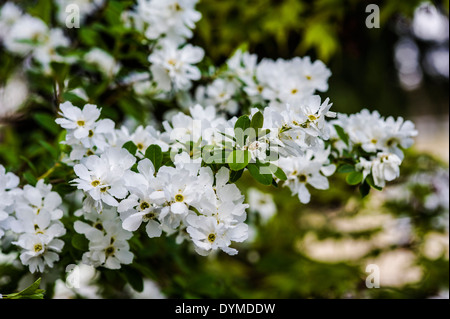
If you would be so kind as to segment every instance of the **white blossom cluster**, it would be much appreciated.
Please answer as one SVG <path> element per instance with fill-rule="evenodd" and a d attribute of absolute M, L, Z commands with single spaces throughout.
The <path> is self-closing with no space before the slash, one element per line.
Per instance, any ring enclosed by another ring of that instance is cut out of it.
<path fill-rule="evenodd" d="M 417 136 L 418 132 L 415 128 L 414 123 L 401 117 L 395 119 L 392 117 L 384 118 L 376 111 L 371 112 L 365 109 L 358 113 L 349 115 L 339 114 L 337 119 L 331 123 L 333 125 L 332 132 L 332 138 L 340 141 L 334 144 L 341 155 L 344 152 L 352 153 L 357 148 L 361 149 L 368 155 L 365 157 L 360 157 L 356 166 L 358 170 L 363 172 L 363 178 L 372 173 L 375 186 L 384 187 L 387 181 L 391 181 L 397 178 L 400 174 L 400 166 L 404 157 L 402 149 L 410 148 L 414 142 L 413 137 Z M 348 145 L 339 139 L 334 125 L 340 126 L 348 136 Z"/>
<path fill-rule="evenodd" d="M 317 92 L 326 92 L 331 71 L 319 60 L 312 62 L 309 57 L 258 61 L 258 56 L 239 49 L 216 74 L 205 76 L 209 84 L 193 86 L 202 76 L 197 64 L 203 60 L 204 50 L 187 43 L 201 14 L 195 10 L 196 0 L 138 0 L 136 6 L 122 14 L 124 24 L 142 33 L 148 46 L 150 66 L 148 72 L 132 73 L 122 81 L 132 83 L 137 95 L 151 93 L 152 98 L 171 98 L 182 93 L 190 97 L 187 111 L 167 114 L 160 131 L 151 125 L 139 126 L 131 132 L 126 126 L 118 127 L 112 119 L 101 118 L 101 109 L 95 104 L 86 104 L 81 108 L 68 101 L 60 104 L 56 123 L 66 130 L 64 143 L 69 150 L 63 161 L 72 167 L 76 176 L 70 183 L 83 193 L 82 207 L 75 213 L 77 219 L 72 228 L 88 240 L 87 250 L 82 254 L 82 263 L 115 270 L 133 262 L 134 256 L 129 243 L 136 232 L 144 231 L 149 238 L 175 235 L 177 243 L 189 241 L 199 255 L 205 256 L 220 250 L 232 256 L 238 253 L 233 244 L 245 241 L 249 235 L 245 199 L 232 179 L 247 169 L 252 176 L 266 184 L 278 183 L 289 188 L 303 204 L 311 201 L 310 188 L 325 190 L 329 188 L 328 178 L 336 171 L 335 159 L 355 154 L 356 168 L 365 178 L 372 175 L 375 186 L 380 187 L 398 177 L 404 148 L 410 147 L 417 132 L 412 122 L 403 119 L 383 118 L 376 112 L 363 111 L 349 116 L 330 111 L 332 104 L 328 98 L 322 99 Z M 32 272 L 45 270 L 46 266 L 53 267 L 64 244 L 60 238 L 66 231 L 62 223 L 61 197 L 41 180 L 34 187 L 27 185 L 18 189 L 19 179 L 0 166 L 0 237 L 9 231 L 15 238 L 13 243 L 21 249 L 20 259 Z M 0 38 L 8 51 L 22 55 L 29 54 L 48 70 L 51 61 L 70 62 L 58 54 L 58 47 L 68 47 L 69 42 L 60 29 L 50 29 L 42 20 L 23 13 L 14 4 L 6 3 L 0 12 Z M 109 78 L 115 77 L 122 66 L 109 53 L 93 47 L 80 58 L 85 63 L 91 64 Z M 274 215 L 274 203 L 258 207 L 263 220 L 267 220 Z M 83 16 L 88 15 L 105 3 L 99 0 L 86 7 Z M 229 156 L 244 153 L 244 162 L 233 163 Z M 249 107 L 248 115 L 235 116 L 242 108 L 243 99 Z M 59 0 L 61 8 L 67 1 Z"/>
<path fill-rule="evenodd" d="M 48 73 L 50 70 L 50 62 L 60 62 L 69 63 L 71 60 L 58 53 L 58 49 L 70 46 L 70 41 L 64 34 L 62 28 L 49 28 L 45 22 L 41 19 L 22 12 L 22 10 L 11 2 L 6 2 L 1 9 L 0 14 L 0 38 L 6 50 L 12 53 L 23 57 L 30 56 L 41 65 L 44 72 Z"/>
<path fill-rule="evenodd" d="M 204 105 L 215 105 L 220 110 L 226 111 L 231 114 L 236 114 L 239 108 L 235 98 L 243 91 L 253 104 L 268 105 L 275 108 L 283 109 L 286 104 L 295 105 L 312 96 L 316 91 L 325 92 L 328 88 L 328 79 L 331 75 L 330 70 L 319 60 L 312 62 L 309 56 L 302 58 L 297 57 L 290 60 L 278 59 L 276 61 L 266 58 L 259 62 L 257 55 L 239 50 L 226 62 L 227 70 L 221 74 L 208 85 L 198 87 L 196 94 L 197 101 Z"/>
<path fill-rule="evenodd" d="M 20 259 L 23 265 L 28 266 L 31 273 L 38 271 L 42 273 L 48 267 L 52 268 L 59 259 L 59 255 L 65 243 L 59 238 L 66 233 L 66 229 L 60 220 L 63 216 L 63 211 L 59 208 L 63 201 L 58 193 L 51 191 L 52 185 L 46 185 L 41 179 L 34 187 L 30 185 L 26 185 L 22 188 L 18 188 L 19 182 L 19 178 L 10 172 L 6 173 L 5 168 L 0 164 L 0 198 L 2 199 L 0 203 L 0 238 L 7 235 L 13 238 L 12 244 L 16 245 L 19 249 L 20 253 Z"/>
<path fill-rule="evenodd" d="M 127 240 L 131 238 L 131 234 L 144 224 L 146 232 L 150 238 L 177 233 L 177 242 L 187 239 L 192 241 L 197 252 L 202 255 L 206 255 L 215 250 L 220 249 L 230 254 L 236 254 L 237 250 L 229 246 L 233 242 L 241 242 L 247 238 L 246 211 L 247 206 L 238 188 L 233 184 L 228 184 L 230 172 L 225 166 L 215 173 L 208 167 L 201 167 L 201 160 L 192 160 L 189 154 L 183 151 L 182 134 L 193 129 L 192 124 L 204 116 L 204 123 L 227 124 L 226 120 L 219 118 L 211 123 L 206 120 L 207 114 L 215 115 L 212 109 L 204 110 L 200 105 L 192 109 L 199 111 L 195 120 L 182 113 L 177 114 L 171 123 L 163 123 L 171 131 L 162 133 L 151 127 L 138 127 L 131 135 L 126 128 L 115 129 L 112 121 L 108 119 L 99 119 L 100 111 L 95 105 L 87 104 L 81 110 L 68 102 L 60 105 L 62 118 L 55 119 L 57 123 L 67 130 L 65 143 L 71 146 L 72 150 L 67 160 L 69 164 L 74 165 L 74 171 L 77 177 L 72 183 L 84 192 L 83 210 L 79 213 L 90 224 L 79 222 L 75 223 L 75 230 L 89 238 L 89 251 L 83 255 L 83 261 L 91 265 L 117 268 L 121 264 L 128 264 L 132 261 Z M 143 156 L 150 145 L 159 145 L 162 151 L 167 151 L 170 147 L 181 153 L 174 156 L 174 167 L 162 166 L 157 172 L 152 162 Z M 130 141 L 136 146 L 136 154 L 131 154 L 121 146 Z M 185 142 L 191 139 L 191 135 L 187 134 Z"/>
<path fill-rule="evenodd" d="M 195 65 L 204 58 L 204 49 L 186 43 L 186 40 L 192 37 L 196 22 L 201 19 L 201 14 L 194 8 L 199 0 L 139 0 L 136 6 L 131 10 L 123 13 L 123 19 L 126 25 L 140 31 L 150 41 L 151 53 L 148 58 L 151 63 L 150 71 L 153 79 L 139 83 L 137 91 L 150 91 L 166 93 L 188 90 L 192 85 L 192 81 L 199 80 L 201 76 L 200 70 Z"/>

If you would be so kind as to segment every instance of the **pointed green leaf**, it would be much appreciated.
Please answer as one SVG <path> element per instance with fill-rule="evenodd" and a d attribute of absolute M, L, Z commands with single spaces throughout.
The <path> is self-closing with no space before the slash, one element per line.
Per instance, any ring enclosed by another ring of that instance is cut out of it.
<path fill-rule="evenodd" d="M 274 173 L 275 176 L 279 179 L 283 181 L 287 180 L 287 177 L 284 171 L 279 167 L 277 167 L 276 171 Z"/>
<path fill-rule="evenodd" d="M 342 127 L 338 125 L 334 125 L 336 132 L 341 140 L 348 146 L 349 144 L 349 139 L 348 135 Z"/>
<path fill-rule="evenodd" d="M 260 172 L 260 168 L 257 164 L 251 163 L 249 164 L 248 164 L 247 168 L 254 179 L 258 181 L 260 183 L 264 185 L 271 185 L 272 183 L 272 178 L 273 180 L 272 174 L 263 174 Z"/>
<path fill-rule="evenodd" d="M 133 143 L 135 142 L 129 141 L 127 142 L 121 147 L 127 150 L 127 151 L 131 153 L 129 154 L 135 155 L 137 151 L 137 146 Z"/>
<path fill-rule="evenodd" d="M 254 114 L 251 120 L 251 124 L 250 126 L 257 131 L 257 130 L 262 128 L 263 126 L 264 121 L 264 117 L 262 113 L 259 110 L 258 112 Z"/>
<path fill-rule="evenodd" d="M 145 153 L 145 157 L 149 159 L 150 159 L 154 166 L 155 170 L 156 173 L 162 165 L 163 159 L 163 154 L 160 146 L 155 144 L 151 144 L 147 149 Z"/>
<path fill-rule="evenodd" d="M 370 185 L 373 188 L 379 191 L 383 190 L 382 189 L 382 187 L 376 186 L 374 182 L 372 174 L 371 174 L 367 176 L 365 180 L 369 186 Z"/>
<path fill-rule="evenodd" d="M 229 164 L 230 169 L 234 171 L 238 171 L 245 168 L 248 164 L 251 158 L 250 152 L 246 150 L 233 150 L 229 155 L 227 159 L 227 163 Z"/>
<path fill-rule="evenodd" d="M 344 164 L 340 166 L 339 167 L 337 170 L 338 173 L 350 173 L 355 171 L 355 167 L 352 165 L 348 164 Z"/>
<path fill-rule="evenodd" d="M 359 184 L 362 180 L 363 179 L 363 175 L 362 172 L 354 171 L 356 172 L 351 172 L 351 173 L 347 175 L 346 180 L 349 185 L 355 185 Z"/>

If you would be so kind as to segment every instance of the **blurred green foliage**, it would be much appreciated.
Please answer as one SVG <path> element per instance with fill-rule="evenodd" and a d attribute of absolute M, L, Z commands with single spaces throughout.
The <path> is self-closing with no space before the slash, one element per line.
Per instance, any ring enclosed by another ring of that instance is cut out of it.
<path fill-rule="evenodd" d="M 394 46 L 400 36 L 396 30 L 396 24 L 405 20 L 411 20 L 415 9 L 423 0 L 379 1 L 341 0 L 321 0 L 317 1 L 295 0 L 229 0 L 225 1 L 203 0 L 197 5 L 203 16 L 196 28 L 193 42 L 205 48 L 206 53 L 216 64 L 224 61 L 239 45 L 245 45 L 251 53 L 255 53 L 261 58 L 265 57 L 275 59 L 309 55 L 314 59 L 319 59 L 325 62 L 333 74 L 329 82 L 330 90 L 325 93 L 334 103 L 334 110 L 345 113 L 354 113 L 365 107 L 372 110 L 379 110 L 382 114 L 400 116 L 428 113 L 437 114 L 448 113 L 448 79 L 436 79 L 426 75 L 422 87 L 414 92 L 405 92 L 399 84 L 394 59 Z M 380 7 L 380 28 L 368 29 L 365 24 L 367 16 L 366 6 L 373 3 Z M 449 1 L 432 1 L 448 16 Z M 431 43 L 420 43 L 421 50 L 425 50 Z M 421 103 L 416 102 L 419 95 Z"/>

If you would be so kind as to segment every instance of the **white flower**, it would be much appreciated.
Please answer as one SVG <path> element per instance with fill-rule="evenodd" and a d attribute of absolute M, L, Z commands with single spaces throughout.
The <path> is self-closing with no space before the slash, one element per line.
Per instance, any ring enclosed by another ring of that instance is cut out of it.
<path fill-rule="evenodd" d="M 135 157 L 130 154 L 124 149 L 109 148 L 99 157 L 95 155 L 89 156 L 86 160 L 84 164 L 78 164 L 74 166 L 74 171 L 79 178 L 72 181 L 78 188 L 86 192 L 95 203 L 95 207 L 99 212 L 102 208 L 102 202 L 111 206 L 119 206 L 117 199 L 124 199 L 128 193 L 124 183 L 123 176 L 131 167 L 135 162 Z"/>
<path fill-rule="evenodd" d="M 384 128 L 385 136 L 384 135 L 381 141 L 381 144 L 385 152 L 396 154 L 401 160 L 405 157 L 400 147 L 404 149 L 408 148 L 412 146 L 414 142 L 413 137 L 417 136 L 418 132 L 415 128 L 415 124 L 408 120 L 405 121 L 402 117 L 398 117 L 396 121 L 393 117 L 388 117 L 385 122 Z"/>
<path fill-rule="evenodd" d="M 359 161 L 355 166 L 355 167 L 357 171 L 361 171 L 363 175 L 363 180 L 371 173 L 372 169 L 373 162 L 365 159 L 365 158 L 360 157 L 359 160 Z"/>
<path fill-rule="evenodd" d="M 76 215 L 83 216 L 86 222 L 80 220 L 74 221 L 74 228 L 77 233 L 85 235 L 88 240 L 92 240 L 105 232 L 104 223 L 113 220 L 117 219 L 118 215 L 115 208 L 105 208 L 98 214 L 92 214 L 84 212 L 81 210 L 76 212 Z"/>
<path fill-rule="evenodd" d="M 248 85 L 254 84 L 254 77 L 256 69 L 257 63 L 257 55 L 248 53 L 241 50 L 237 50 L 232 57 L 229 58 L 226 63 L 228 67 L 227 73 L 237 77 L 242 81 Z"/>
<path fill-rule="evenodd" d="M 35 187 L 26 184 L 22 190 L 18 190 L 13 193 L 15 202 L 14 209 L 15 213 L 14 218 L 10 218 L 9 222 L 9 226 L 12 231 L 17 234 L 19 240 L 12 242 L 21 248 L 20 258 L 23 265 L 28 266 L 31 272 L 39 271 L 43 272 L 46 265 L 53 267 L 54 262 L 59 260 L 58 252 L 62 249 L 64 242 L 57 238 L 62 236 L 67 232 L 64 226 L 60 221 L 64 213 L 60 208 L 62 200 L 58 193 L 51 191 L 52 186 L 44 184 L 43 180 L 39 180 Z M 0 185 L 1 183 L 1 173 L 0 175 Z M 13 181 L 13 185 L 17 183 Z"/>
<path fill-rule="evenodd" d="M 196 142 L 201 136 L 202 121 L 194 120 L 189 116 L 181 112 L 179 112 L 172 117 L 170 125 L 168 121 L 164 121 L 163 125 L 171 141 L 174 142 L 186 143 L 192 141 Z"/>
<path fill-rule="evenodd" d="M 23 265 L 28 266 L 31 273 L 38 271 L 43 273 L 47 264 L 51 269 L 55 262 L 59 260 L 59 255 L 56 253 L 60 253 L 65 243 L 62 240 L 41 234 L 32 234 L 26 233 L 21 235 L 17 241 L 12 243 L 23 249 L 20 255 L 20 259 Z"/>
<path fill-rule="evenodd" d="M 395 154 L 402 160 L 404 155 L 401 149 L 411 147 L 414 141 L 413 137 L 417 136 L 418 133 L 411 121 L 405 121 L 401 116 L 395 120 L 392 116 L 385 119 L 376 111 L 370 112 L 364 108 L 361 112 L 347 116 L 343 114 L 339 114 L 338 119 L 330 124 L 336 124 L 342 127 L 348 135 L 351 143 L 350 150 L 352 146 L 359 146 L 365 151 L 369 153 L 385 152 Z M 337 139 L 337 135 L 332 128 L 332 136 Z"/>
<path fill-rule="evenodd" d="M 88 104 L 85 105 L 82 110 L 79 108 L 74 106 L 71 102 L 67 101 L 60 105 L 60 114 L 64 118 L 59 118 L 55 120 L 57 124 L 66 129 L 72 131 L 75 138 L 80 139 L 88 137 L 93 129 L 96 121 L 100 115 L 100 109 L 98 109 L 96 105 Z"/>
<path fill-rule="evenodd" d="M 46 24 L 40 19 L 26 14 L 16 20 L 9 30 L 8 34 L 4 39 L 4 44 L 7 50 L 14 53 L 22 55 L 30 53 L 34 48 L 47 39 L 49 30 Z"/>
<path fill-rule="evenodd" d="M 0 164 L 0 199 L 1 197 L 0 206 L 0 239 L 2 238 L 6 230 L 10 229 L 10 225 L 14 218 L 10 216 L 14 210 L 14 206 L 16 189 L 19 183 L 19 178 L 11 172 L 6 173 L 5 168 Z"/>
<path fill-rule="evenodd" d="M 69 39 L 64 35 L 62 29 L 50 29 L 48 34 L 44 41 L 34 48 L 33 55 L 34 59 L 40 63 L 43 66 L 45 74 L 50 72 L 50 62 L 56 62 L 69 63 L 73 61 L 73 59 L 63 57 L 57 52 L 57 48 L 64 47 L 69 47 L 70 43 Z"/>
<path fill-rule="evenodd" d="M 187 221 L 189 225 L 186 229 L 190 236 L 195 246 L 197 252 L 201 255 L 207 256 L 211 251 L 219 249 L 231 255 L 237 254 L 237 250 L 229 247 L 232 241 L 241 242 L 247 239 L 248 235 L 248 226 L 243 223 L 233 226 L 227 226 L 223 223 L 217 222 L 216 218 L 205 216 L 197 216 L 193 214 L 187 217 Z"/>
<path fill-rule="evenodd" d="M 378 153 L 377 158 L 373 161 L 372 166 L 372 173 L 375 185 L 381 187 L 385 187 L 385 181 L 391 181 L 395 179 L 400 176 L 400 171 L 399 167 L 401 163 L 401 159 L 397 155 L 393 154 L 385 153 Z"/>
<path fill-rule="evenodd" d="M 85 234 L 89 241 L 89 251 L 83 254 L 82 259 L 83 263 L 96 267 L 103 266 L 110 269 L 120 269 L 122 264 L 129 264 L 132 262 L 134 255 L 129 251 L 130 247 L 127 241 L 132 237 L 132 233 L 122 228 L 120 219 L 115 211 L 110 211 L 105 219 L 103 220 L 99 218 L 92 227 L 82 222 L 75 223 L 76 231 Z M 95 216 L 99 217 L 102 215 L 97 215 Z"/>
<path fill-rule="evenodd" d="M 9 190 L 13 189 L 17 187 L 19 183 L 19 178 L 14 174 L 10 172 L 6 172 L 6 170 L 4 166 L 0 164 L 0 191 Z"/>
<path fill-rule="evenodd" d="M 305 85 L 321 92 L 324 92 L 328 90 L 328 80 L 331 75 L 330 71 L 321 60 L 317 60 L 313 63 L 311 63 L 310 57 L 307 56 L 302 59 L 300 68 L 299 69 L 299 75 L 302 79 L 304 84 Z"/>
<path fill-rule="evenodd" d="M 193 8 L 199 0 L 139 0 L 136 8 L 132 15 L 134 18 L 137 28 L 145 32 L 146 37 L 150 39 L 158 39 L 164 35 L 173 42 L 180 43 L 184 41 L 184 38 L 189 38 L 193 35 L 192 30 L 195 26 L 195 22 L 201 19 L 201 14 Z M 147 24 L 147 29 L 144 28 L 144 23 Z"/>
<path fill-rule="evenodd" d="M 38 215 L 42 212 L 48 212 L 52 220 L 60 219 L 63 215 L 63 211 L 59 208 L 62 203 L 62 200 L 60 196 L 57 192 L 51 192 L 52 185 L 48 185 L 44 183 L 44 180 L 40 179 L 37 183 L 35 187 L 29 185 L 25 185 L 22 192 L 20 194 L 20 200 L 16 200 L 16 210 L 26 210 L 30 209 L 34 214 Z"/>
<path fill-rule="evenodd" d="M 83 56 L 83 60 L 88 63 L 94 65 L 99 68 L 102 73 L 109 77 L 111 77 L 118 73 L 120 66 L 110 54 L 98 48 L 93 48 Z"/>
<path fill-rule="evenodd" d="M 164 42 L 161 49 L 156 50 L 149 56 L 149 60 L 152 64 L 150 69 L 159 88 L 164 91 L 170 91 L 172 87 L 176 90 L 188 90 L 191 86 L 191 81 L 200 79 L 201 74 L 198 68 L 193 65 L 203 60 L 204 52 L 200 47 L 194 47 L 190 43 L 179 49 L 174 43 L 168 42 Z"/>
<path fill-rule="evenodd" d="M 297 194 L 300 201 L 305 204 L 310 202 L 310 194 L 306 185 L 310 185 L 315 188 L 324 190 L 329 188 L 328 179 L 321 174 L 322 162 L 313 160 L 314 153 L 310 149 L 303 156 L 284 158 L 279 159 L 279 165 L 286 174 L 288 179 L 285 182 L 284 186 L 288 186 L 291 190 L 293 194 Z"/>
<path fill-rule="evenodd" d="M 41 234 L 51 238 L 62 237 L 66 232 L 66 231 L 63 225 L 59 220 L 54 219 L 50 212 L 46 211 L 42 211 L 38 214 L 34 213 L 31 208 L 22 207 L 20 210 L 16 210 L 16 219 L 11 224 L 11 229 L 16 233 Z"/>
<path fill-rule="evenodd" d="M 204 102 L 208 105 L 215 105 L 219 110 L 226 111 L 231 114 L 236 114 L 238 110 L 238 103 L 234 100 L 234 96 L 237 90 L 236 84 L 233 83 L 220 78 L 218 78 L 211 83 L 206 89 L 207 98 Z"/>
<path fill-rule="evenodd" d="M 276 205 L 273 200 L 273 196 L 269 193 L 263 192 L 255 188 L 251 188 L 247 191 L 248 197 L 248 201 L 251 210 L 258 213 L 261 219 L 262 223 L 265 223 L 276 214 L 277 209 Z"/>
<path fill-rule="evenodd" d="M 7 36 L 10 31 L 10 29 L 15 23 L 22 15 L 22 13 L 21 9 L 11 2 L 6 2 L 3 6 L 0 11 L 0 40 L 1 40 L 6 36 Z"/>
<path fill-rule="evenodd" d="M 170 205 L 170 212 L 176 215 L 185 216 L 187 215 L 189 206 L 195 204 L 198 199 L 199 194 L 198 193 L 197 176 L 191 175 L 190 171 L 185 169 L 177 169 L 169 167 L 161 167 L 156 177 L 164 183 L 164 193 L 166 202 Z M 163 218 L 167 213 L 164 212 L 161 217 Z"/>
<path fill-rule="evenodd" d="M 147 222 L 146 231 L 149 237 L 159 237 L 162 232 L 160 223 L 157 220 L 159 213 L 159 205 L 163 204 L 165 200 L 163 192 L 157 190 L 159 183 L 154 175 L 155 171 L 152 162 L 147 159 L 143 159 L 138 164 L 138 173 L 131 173 L 127 175 L 127 187 L 130 191 L 130 196 L 120 202 L 117 212 L 121 213 L 122 225 L 125 230 L 132 231 L 136 231 L 143 222 Z"/>
<path fill-rule="evenodd" d="M 28 84 L 20 73 L 14 73 L 7 81 L 5 85 L 0 87 L 0 118 L 5 117 L 18 111 L 23 104 L 28 98 Z"/>
<path fill-rule="evenodd" d="M 36 61 L 40 63 L 43 68 L 44 73 L 49 73 L 50 69 L 50 63 L 54 61 L 59 62 L 71 62 L 71 60 L 60 55 L 57 51 L 58 48 L 69 46 L 70 42 L 68 38 L 63 33 L 62 29 L 49 29 L 45 22 L 38 18 L 26 14 L 22 14 L 19 9 L 12 5 L 6 4 L 2 10 L 2 14 L 0 17 L 0 39 L 2 39 L 7 50 L 18 55 L 23 55 L 30 54 Z M 11 15 L 8 17 L 5 15 Z"/>
<path fill-rule="evenodd" d="M 134 132 L 129 136 L 129 140 L 130 140 L 136 145 L 137 149 L 136 156 L 143 158 L 148 147 L 153 144 L 160 146 L 163 152 L 167 151 L 169 149 L 169 145 L 162 139 L 164 138 L 159 131 L 150 126 L 144 127 L 139 125 Z"/>

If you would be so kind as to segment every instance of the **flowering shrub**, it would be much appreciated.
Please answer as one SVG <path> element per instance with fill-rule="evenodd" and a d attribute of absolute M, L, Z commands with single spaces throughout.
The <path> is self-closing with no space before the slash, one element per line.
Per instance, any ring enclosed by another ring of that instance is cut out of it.
<path fill-rule="evenodd" d="M 362 196 L 366 196 L 372 188 L 378 190 L 399 177 L 405 149 L 410 147 L 417 133 L 413 123 L 402 118 L 383 117 L 376 111 L 365 110 L 351 115 L 336 113 L 330 100 L 317 95 L 326 93 L 331 72 L 324 63 L 306 56 L 285 60 L 262 59 L 240 47 L 222 66 L 211 65 L 204 50 L 188 42 L 201 15 L 195 8 L 197 0 L 176 0 L 104 1 L 78 2 L 81 29 L 67 29 L 66 0 L 49 4 L 59 9 L 55 22 L 42 12 L 28 13 L 11 2 L 6 2 L 0 10 L 0 39 L 9 60 L 20 61 L 20 68 L 45 86 L 50 84 L 52 95 L 39 104 L 54 104 L 52 113 L 38 113 L 35 120 L 58 137 L 56 147 L 42 141 L 40 145 L 56 157 L 54 165 L 40 174 L 17 176 L 0 164 L 0 235 L 3 250 L 17 252 L 20 261 L 31 273 L 62 272 L 56 265 L 81 263 L 115 270 L 139 261 L 142 234 L 150 238 L 175 236 L 177 245 L 186 242 L 202 257 L 221 251 L 230 255 L 238 255 L 237 244 L 246 241 L 250 234 L 246 215 L 255 209 L 235 184 L 245 173 L 263 185 L 289 188 L 301 205 L 311 202 L 310 189 L 330 189 L 329 176 L 345 173 L 347 184 L 358 185 Z M 118 106 L 127 117 L 119 116 L 112 106 Z M 108 43 L 96 31 L 110 38 Z M 130 114 L 141 122 L 131 120 Z"/>

